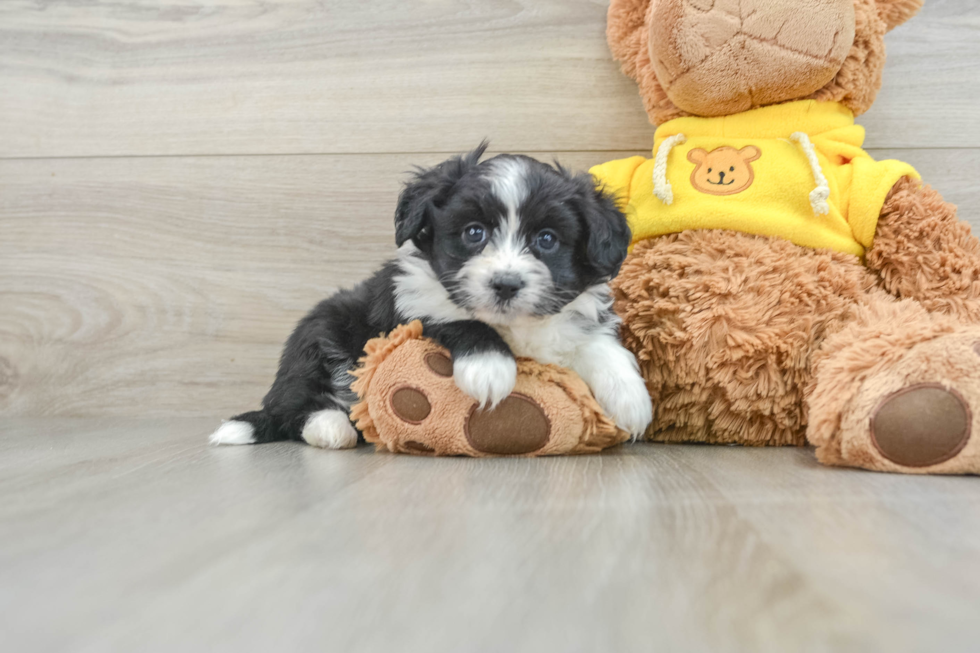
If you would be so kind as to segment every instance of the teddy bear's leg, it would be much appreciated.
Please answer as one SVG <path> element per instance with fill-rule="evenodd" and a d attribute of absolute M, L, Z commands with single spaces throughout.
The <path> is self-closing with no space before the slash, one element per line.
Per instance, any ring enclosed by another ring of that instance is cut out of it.
<path fill-rule="evenodd" d="M 612 284 L 625 345 L 635 354 L 655 407 L 654 420 L 645 437 L 658 441 L 732 443 L 748 445 L 805 445 L 806 416 L 804 399 L 811 377 L 811 354 L 877 280 L 853 257 L 829 251 L 802 248 L 782 239 L 770 239 L 727 231 L 693 230 L 637 243 Z"/>
<path fill-rule="evenodd" d="M 968 323 L 980 324 L 980 241 L 972 234 L 968 224 L 958 219 L 955 205 L 945 202 L 936 190 L 915 180 L 903 178 L 892 188 L 881 211 L 873 244 L 866 256 L 867 266 L 879 275 L 883 287 L 894 296 L 916 300 L 931 312 L 953 315 Z"/>
<path fill-rule="evenodd" d="M 980 326 L 967 326 L 948 316 L 929 313 L 922 305 L 910 300 L 897 301 L 882 292 L 876 292 L 864 304 L 855 307 L 848 326 L 828 337 L 814 357 L 814 375 L 807 393 L 808 422 L 807 437 L 817 448 L 817 458 L 824 463 L 903 473 L 980 473 Z"/>

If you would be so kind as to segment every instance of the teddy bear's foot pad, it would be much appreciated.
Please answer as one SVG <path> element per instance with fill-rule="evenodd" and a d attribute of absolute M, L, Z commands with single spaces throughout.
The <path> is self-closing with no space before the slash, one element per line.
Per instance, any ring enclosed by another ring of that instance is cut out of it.
<path fill-rule="evenodd" d="M 492 410 L 482 410 L 475 405 L 468 418 L 465 427 L 465 435 L 470 445 L 479 452 L 496 455 L 522 455 L 537 451 L 545 446 L 549 441 L 551 427 L 550 422 L 541 407 L 531 399 L 520 394 L 513 393 Z"/>
<path fill-rule="evenodd" d="M 922 383 L 905 388 L 885 397 L 871 416 L 871 440 L 881 455 L 894 463 L 908 467 L 924 467 L 942 463 L 956 456 L 966 445 L 970 439 L 972 427 L 972 414 L 968 404 L 960 393 L 935 383 Z"/>

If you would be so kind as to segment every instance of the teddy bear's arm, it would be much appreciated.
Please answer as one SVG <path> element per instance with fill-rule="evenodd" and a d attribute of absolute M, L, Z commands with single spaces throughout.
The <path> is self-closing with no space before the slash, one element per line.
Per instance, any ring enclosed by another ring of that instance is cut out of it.
<path fill-rule="evenodd" d="M 648 160 L 640 155 L 627 158 L 615 160 L 593 166 L 589 171 L 595 179 L 597 185 L 615 196 L 620 209 L 624 209 L 629 202 L 631 195 L 632 180 L 638 168 Z"/>
<path fill-rule="evenodd" d="M 917 300 L 930 311 L 955 315 L 972 323 L 980 322 L 980 241 L 972 233 L 968 224 L 958 219 L 955 205 L 945 202 L 936 190 L 916 180 L 904 178 L 897 182 L 889 193 L 880 213 L 873 243 L 866 255 L 866 265 L 878 274 L 882 286 L 893 295 Z"/>

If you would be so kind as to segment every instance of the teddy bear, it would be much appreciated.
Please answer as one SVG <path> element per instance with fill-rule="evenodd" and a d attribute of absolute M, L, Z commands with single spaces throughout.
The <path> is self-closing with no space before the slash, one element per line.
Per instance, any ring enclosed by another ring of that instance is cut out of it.
<path fill-rule="evenodd" d="M 492 410 L 481 409 L 475 400 L 461 391 L 453 381 L 453 363 L 447 350 L 424 336 L 421 322 L 416 320 L 368 342 L 351 384 L 360 399 L 352 406 L 350 416 L 367 441 L 380 450 L 426 456 L 534 456 L 593 453 L 626 441 L 630 436 L 604 414 L 585 383 L 571 370 L 525 358 L 518 358 L 518 373 L 514 391 Z"/>
<path fill-rule="evenodd" d="M 922 0 L 611 0 L 606 34 L 613 55 L 637 85 L 654 130 L 652 155 L 607 162 L 591 169 L 599 184 L 616 193 L 634 231 L 630 252 L 612 286 L 625 344 L 636 355 L 655 406 L 655 419 L 644 436 L 651 441 L 814 446 L 821 463 L 900 473 L 980 474 L 980 305 L 980 244 L 955 210 L 905 162 L 875 160 L 862 149 L 864 132 L 853 119 L 869 109 L 881 84 L 885 33 L 915 15 Z"/>

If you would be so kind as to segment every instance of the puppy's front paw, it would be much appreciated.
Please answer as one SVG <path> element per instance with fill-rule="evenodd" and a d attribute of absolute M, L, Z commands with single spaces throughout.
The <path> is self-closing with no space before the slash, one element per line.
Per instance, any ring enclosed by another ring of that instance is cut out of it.
<path fill-rule="evenodd" d="M 517 367 L 515 359 L 510 355 L 497 352 L 484 352 L 458 357 L 453 364 L 453 374 L 456 385 L 464 392 L 475 399 L 482 408 L 494 408 L 512 392 L 516 381 Z"/>
<path fill-rule="evenodd" d="M 609 374 L 594 382 L 592 389 L 596 399 L 608 416 L 614 420 L 618 427 L 628 432 L 636 439 L 643 435 L 652 420 L 653 410 L 651 398 L 641 377 L 636 372 L 632 372 L 614 376 Z"/>

